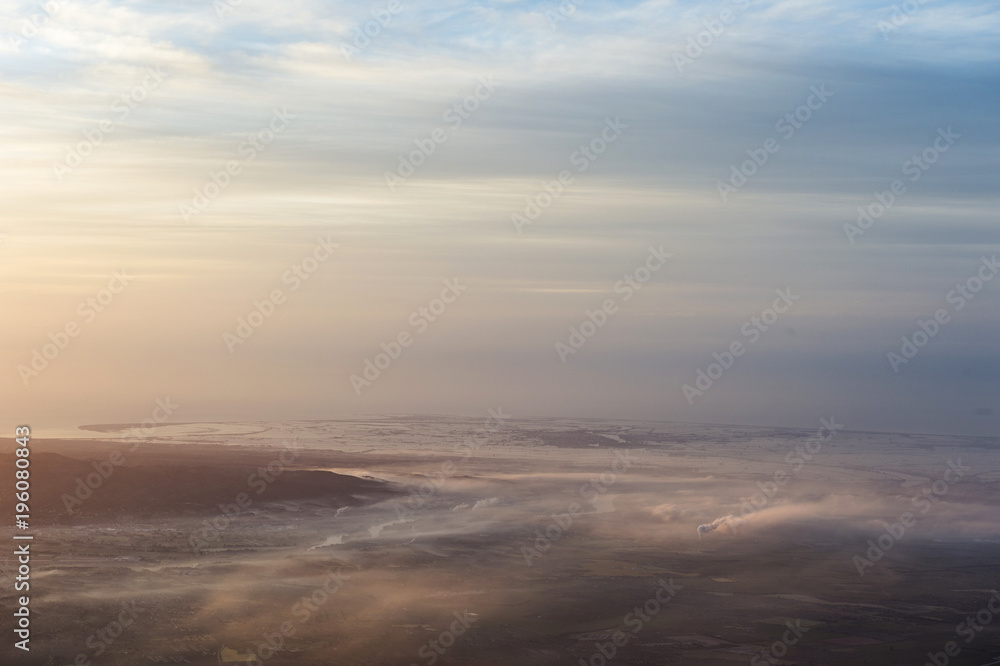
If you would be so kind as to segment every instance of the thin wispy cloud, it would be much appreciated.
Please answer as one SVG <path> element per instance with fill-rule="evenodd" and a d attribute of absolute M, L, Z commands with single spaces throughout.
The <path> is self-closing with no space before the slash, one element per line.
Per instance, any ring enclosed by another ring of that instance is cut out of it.
<path fill-rule="evenodd" d="M 77 306 L 52 291 L 87 292 L 106 273 L 127 263 L 147 276 L 107 331 L 90 333 L 31 389 L 40 395 L 66 396 L 74 379 L 100 363 L 111 378 L 129 376 L 129 354 L 98 360 L 106 348 L 185 349 L 215 377 L 211 391 L 165 365 L 150 374 L 139 394 L 165 382 L 201 397 L 238 388 L 249 403 L 268 404 L 269 390 L 245 391 L 246 376 L 303 376 L 289 390 L 308 415 L 341 408 L 357 411 L 466 411 L 497 394 L 517 394 L 519 413 L 619 414 L 657 418 L 794 423 L 818 399 L 858 410 L 859 427 L 902 427 L 911 416 L 921 429 L 978 432 L 996 425 L 978 411 L 995 401 L 996 391 L 969 381 L 970 368 L 998 367 L 997 349 L 988 343 L 998 297 L 988 288 L 905 371 L 941 388 L 934 393 L 892 375 L 885 354 L 996 246 L 997 29 L 1000 11 L 989 3 L 933 2 L 894 18 L 893 6 L 867 2 L 587 2 L 421 3 L 220 2 L 61 2 L 49 14 L 30 2 L 8 3 L 0 24 L 0 81 L 6 118 L 3 204 L 10 238 L 3 273 L 25 291 L 5 293 L 4 308 L 21 310 L 26 324 L 3 333 L 6 364 L 15 370 Z M 332 232 L 345 249 L 276 316 L 237 369 L 219 354 L 219 336 L 312 245 L 317 231 Z M 468 279 L 471 294 L 362 401 L 353 401 L 348 370 L 401 328 L 444 278 Z M 803 294 L 802 304 L 696 407 L 688 406 L 679 387 L 781 289 L 790 285 Z M 676 259 L 563 369 L 551 347 L 656 244 L 671 247 Z M 853 244 L 843 229 L 895 179 L 905 179 L 907 191 Z M 510 223 L 565 170 L 574 179 L 521 235 Z M 962 137 L 913 182 L 903 169 L 947 127 Z M 592 159 L 581 157 L 609 121 L 628 129 Z M 182 212 L 208 193 L 234 159 L 240 171 L 193 217 Z M 287 129 L 251 150 L 275 113 L 290 114 Z M 754 172 L 727 201 L 718 195 L 737 169 Z M 818 85 L 831 92 L 821 108 L 796 119 Z M 764 165 L 745 164 L 770 138 L 781 142 Z M 399 172 L 401 160 L 420 166 L 390 190 L 386 174 Z M 892 394 L 902 417 L 865 407 Z M 787 396 L 767 406 L 755 403 L 762 384 Z M 414 389 L 431 378 L 443 381 L 437 398 Z M 498 84 L 487 99 L 472 99 L 484 77 Z M 99 398 L 110 405 L 123 397 L 110 381 Z M 6 397 L 29 400 L 17 384 Z"/>

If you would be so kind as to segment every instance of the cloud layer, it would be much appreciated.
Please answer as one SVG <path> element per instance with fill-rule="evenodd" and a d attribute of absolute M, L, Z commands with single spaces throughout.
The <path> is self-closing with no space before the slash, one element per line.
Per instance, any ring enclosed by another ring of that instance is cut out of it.
<path fill-rule="evenodd" d="M 315 418 L 357 412 L 476 412 L 500 402 L 519 415 L 566 415 L 799 425 L 810 423 L 817 411 L 842 413 L 856 428 L 992 434 L 996 429 L 997 289 L 989 283 L 897 374 L 886 358 L 925 321 L 997 250 L 997 8 L 987 3 L 934 2 L 905 15 L 868 2 L 632 2 L 372 3 L 196 3 L 100 2 L 10 3 L 0 25 L 5 144 L 0 307 L 19 324 L 0 333 L 7 376 L 1 397 L 22 417 L 49 418 L 56 402 L 66 423 L 141 419 L 154 397 L 170 394 L 191 406 L 190 418 Z M 554 349 L 643 262 L 648 247 L 663 244 L 674 258 L 564 364 Z M 222 337 L 279 287 L 288 300 L 232 355 Z M 414 343 L 359 396 L 349 380 L 404 330 Z M 748 349 L 693 405 L 681 391 L 736 340 Z M 408 318 L 457 277 L 469 291 L 417 336 Z M 77 310 L 123 266 L 136 276 L 132 285 L 90 323 Z M 764 311 L 783 287 L 802 299 L 751 345 L 740 326 Z M 328 235 L 342 248 L 295 291 L 281 278 Z M 81 334 L 26 383 L 20 371 L 70 321 L 81 325 Z M 854 243 L 844 232 L 897 178 L 907 187 Z M 528 214 L 566 170 L 573 179 L 519 234 L 510 216 Z M 908 174 L 945 127 L 960 136 L 953 146 Z M 422 164 L 392 190 L 385 181 L 403 159 Z M 596 142 L 609 119 L 626 127 L 615 142 Z M 734 168 L 747 178 L 724 202 L 718 184 L 732 182 Z M 483 78 L 498 84 L 486 100 L 474 98 Z M 287 127 L 267 137 L 276 112 L 288 117 Z M 831 95 L 816 109 L 813 91 L 824 86 Z M 768 139 L 779 147 L 755 166 Z"/>

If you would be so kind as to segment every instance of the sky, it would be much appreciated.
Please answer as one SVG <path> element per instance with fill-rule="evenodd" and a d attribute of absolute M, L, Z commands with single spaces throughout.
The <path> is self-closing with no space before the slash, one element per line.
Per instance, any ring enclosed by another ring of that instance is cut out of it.
<path fill-rule="evenodd" d="M 515 417 L 564 417 L 802 426 L 833 415 L 850 430 L 996 435 L 998 421 L 1000 280 L 996 280 L 1000 74 L 1000 6 L 987 2 L 732 1 L 728 2 L 257 2 L 59 2 L 5 2 L 0 18 L 0 178 L 0 287 L 3 429 L 28 422 L 37 428 L 159 419 L 156 400 L 171 399 L 171 422 L 342 418 L 362 414 L 482 414 L 498 405 Z"/>

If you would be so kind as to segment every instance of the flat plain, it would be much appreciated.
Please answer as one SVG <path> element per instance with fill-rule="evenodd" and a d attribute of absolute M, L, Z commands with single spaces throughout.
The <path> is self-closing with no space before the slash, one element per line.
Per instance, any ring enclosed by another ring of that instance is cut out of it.
<path fill-rule="evenodd" d="M 821 429 L 813 430 L 665 423 L 439 418 L 380 418 L 282 423 L 184 424 L 157 427 L 139 442 L 121 438 L 130 426 L 91 426 L 88 439 L 32 440 L 32 650 L 26 664 L 254 663 L 320 665 L 499 664 L 923 664 L 953 641 L 959 652 L 948 663 L 986 665 L 1000 658 L 1000 606 L 998 439 L 854 432 L 839 426 Z M 15 558 L 0 561 L 4 603 L 14 605 Z"/>

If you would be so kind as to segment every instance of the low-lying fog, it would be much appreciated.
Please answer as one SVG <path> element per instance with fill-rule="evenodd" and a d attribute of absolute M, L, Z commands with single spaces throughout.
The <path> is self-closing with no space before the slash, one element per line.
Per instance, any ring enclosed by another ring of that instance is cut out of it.
<path fill-rule="evenodd" d="M 943 649 L 964 615 L 986 607 L 997 584 L 991 568 L 1000 552 L 997 440 L 851 432 L 829 415 L 818 415 L 815 431 L 670 424 L 554 422 L 494 418 L 481 419 L 395 419 L 228 426 L 202 423 L 151 433 L 130 464 L 148 464 L 142 453 L 169 445 L 180 466 L 186 447 L 227 446 L 213 454 L 235 462 L 243 453 L 270 456 L 291 445 L 299 452 L 293 466 L 377 479 L 400 492 L 389 497 L 361 497 L 351 506 L 315 500 L 274 502 L 263 490 L 244 508 L 222 508 L 213 515 L 149 518 L 47 528 L 40 536 L 33 601 L 39 618 L 38 663 L 130 663 L 210 663 L 239 658 L 265 664 L 600 664 L 721 663 L 903 663 Z M 121 616 L 129 602 L 137 608 L 133 624 L 112 642 L 90 636 Z M 996 627 L 986 623 L 964 649 L 986 658 L 998 648 Z"/>

